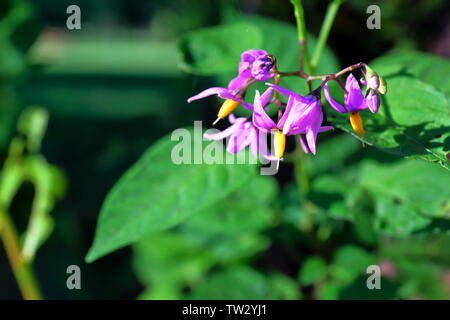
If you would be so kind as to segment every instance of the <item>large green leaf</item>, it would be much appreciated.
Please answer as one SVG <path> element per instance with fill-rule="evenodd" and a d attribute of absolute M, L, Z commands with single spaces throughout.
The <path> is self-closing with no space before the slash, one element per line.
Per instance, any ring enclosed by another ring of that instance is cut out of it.
<path fill-rule="evenodd" d="M 246 232 L 254 232 L 270 226 L 274 218 L 272 206 L 277 190 L 276 182 L 270 177 L 257 177 L 249 182 L 245 188 L 245 192 L 238 192 L 230 197 L 215 205 L 214 208 L 207 208 L 190 219 L 187 224 L 190 228 L 198 230 L 203 233 L 213 233 L 242 234 Z"/>
<path fill-rule="evenodd" d="M 87 256 L 86 260 L 90 262 L 108 253 L 138 240 L 153 233 L 167 229 L 185 220 L 189 217 L 214 204 L 242 186 L 256 175 L 255 167 L 250 165 L 226 164 L 174 164 L 171 158 L 172 148 L 181 142 L 172 141 L 169 135 L 164 137 L 147 151 L 142 157 L 119 181 L 108 194 L 101 211 L 97 227 L 94 243 Z M 189 132 L 190 136 L 197 137 L 201 140 L 201 132 Z M 192 141 L 188 146 L 198 148 L 196 141 Z M 196 151 L 201 153 L 203 148 Z M 190 154 L 194 156 L 195 150 Z"/>
<path fill-rule="evenodd" d="M 450 121 L 450 105 L 449 101 L 450 83 L 446 75 L 450 73 L 450 63 L 442 59 L 416 52 L 417 53 L 392 53 L 377 59 L 369 65 L 387 80 L 388 90 L 386 95 L 382 97 L 382 105 L 378 114 L 372 114 L 366 110 L 361 113 L 366 127 L 366 132 L 360 140 L 393 154 L 405 157 L 410 157 L 438 163 L 448 169 L 450 168 L 448 157 L 449 153 Z M 346 116 L 333 111 L 329 111 L 329 120 L 338 127 L 348 132 L 352 132 Z"/>
<path fill-rule="evenodd" d="M 443 172 L 441 168 L 425 162 L 414 160 L 403 160 L 392 163 L 381 164 L 370 160 L 365 160 L 359 167 L 345 174 L 327 175 L 322 175 L 315 179 L 312 185 L 312 191 L 309 196 L 315 204 L 326 211 L 328 215 L 336 219 L 348 220 L 358 224 L 357 228 L 364 226 L 365 232 L 371 232 L 370 241 L 376 241 L 373 230 L 386 234 L 401 236 L 405 236 L 424 229 L 434 221 L 443 220 L 450 218 L 450 191 L 448 187 L 448 173 Z M 439 229 L 445 230 L 449 228 L 444 224 Z"/>
<path fill-rule="evenodd" d="M 402 161 L 392 165 L 382 165 L 371 162 L 365 163 L 361 170 L 360 182 L 363 187 L 371 191 L 375 197 L 386 197 L 390 199 L 395 203 L 400 204 L 410 209 L 409 212 L 415 212 L 422 217 L 450 218 L 450 189 L 448 188 L 449 174 L 443 171 L 438 167 L 417 161 Z M 401 219 L 401 217 L 389 212 L 392 219 Z M 397 221 L 398 225 L 404 225 L 406 222 Z"/>

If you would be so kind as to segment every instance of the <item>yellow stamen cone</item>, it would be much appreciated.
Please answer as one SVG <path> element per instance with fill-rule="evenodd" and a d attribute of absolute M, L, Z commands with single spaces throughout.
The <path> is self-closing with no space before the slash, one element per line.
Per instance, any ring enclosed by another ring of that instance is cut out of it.
<path fill-rule="evenodd" d="M 279 159 L 281 159 L 283 156 L 285 150 L 286 140 L 286 136 L 281 132 L 283 131 L 276 131 L 274 134 L 274 146 L 275 156 Z"/>
<path fill-rule="evenodd" d="M 364 132 L 364 128 L 362 119 L 359 113 L 360 112 L 354 112 L 350 113 L 350 123 L 353 129 L 359 137 L 363 136 Z"/>
<path fill-rule="evenodd" d="M 229 99 L 225 100 L 220 109 L 217 116 L 218 118 L 215 122 L 215 124 L 218 120 L 219 119 L 223 119 L 227 116 L 238 106 L 240 102 Z"/>

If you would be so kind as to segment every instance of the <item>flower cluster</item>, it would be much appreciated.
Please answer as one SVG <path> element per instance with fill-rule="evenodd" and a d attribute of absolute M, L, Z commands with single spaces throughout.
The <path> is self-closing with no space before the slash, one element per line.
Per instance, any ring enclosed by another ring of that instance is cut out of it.
<path fill-rule="evenodd" d="M 282 72 L 278 72 L 275 57 L 262 50 L 249 50 L 242 53 L 238 69 L 238 75 L 230 81 L 227 88 L 215 87 L 207 89 L 187 100 L 189 102 L 212 95 L 217 95 L 224 100 L 213 125 L 228 116 L 231 126 L 217 134 L 205 134 L 206 139 L 215 140 L 228 139 L 227 151 L 233 154 L 242 150 L 248 146 L 254 155 L 260 154 L 268 160 L 283 160 L 287 136 L 298 135 L 300 144 L 305 153 L 316 154 L 316 141 L 318 133 L 333 129 L 333 127 L 323 125 L 324 118 L 321 100 L 321 92 L 323 88 L 325 97 L 333 109 L 340 113 L 348 113 L 351 126 L 359 137 L 364 134 L 363 122 L 359 112 L 367 108 L 374 113 L 378 111 L 380 104 L 380 95 L 386 93 L 386 82 L 367 65 L 362 63 L 347 68 L 334 75 L 324 75 L 320 86 L 305 96 L 277 85 Z M 245 96 L 249 86 L 257 81 L 266 81 L 275 77 L 275 84 L 264 82 L 269 87 L 261 94 L 256 90 L 253 103 L 245 102 Z M 344 92 L 344 105 L 338 104 L 331 95 L 328 85 L 328 80 L 336 80 L 341 86 Z M 244 117 L 236 118 L 232 113 L 239 104 L 253 112 L 250 120 Z M 265 141 L 261 141 L 261 133 L 273 135 L 273 142 L 274 156 L 268 152 Z M 348 74 L 345 86 L 339 81 L 339 76 L 357 69 L 360 70 L 364 78 L 358 81 L 352 73 Z M 278 107 L 278 118 L 276 122 L 266 113 L 272 103 Z M 278 98 L 279 93 L 287 97 L 287 103 L 281 102 Z M 299 76 L 306 75 L 309 82 L 311 77 L 299 72 Z M 361 85 L 365 86 L 365 90 L 361 90 Z"/>

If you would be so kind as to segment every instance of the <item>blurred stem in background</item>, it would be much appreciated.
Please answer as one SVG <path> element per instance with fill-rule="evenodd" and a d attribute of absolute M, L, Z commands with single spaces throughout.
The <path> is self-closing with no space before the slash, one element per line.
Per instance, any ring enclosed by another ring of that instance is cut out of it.
<path fill-rule="evenodd" d="M 21 292 L 24 299 L 29 300 L 41 300 L 42 296 L 30 263 L 25 260 L 21 252 L 18 238 L 18 234 L 8 213 L 4 209 L 0 209 L 0 229 L 2 240 L 12 268 Z"/>
<path fill-rule="evenodd" d="M 65 187 L 64 177 L 57 168 L 47 163 L 45 159 L 39 154 L 42 139 L 46 130 L 48 119 L 48 114 L 46 110 L 38 107 L 31 107 L 24 110 L 19 118 L 18 125 L 19 134 L 13 138 L 0 177 L 0 234 L 7 253 L 10 264 L 23 297 L 28 300 L 38 300 L 42 298 L 37 281 L 32 269 L 32 263 L 38 249 L 50 235 L 53 229 L 53 221 L 49 213 L 53 207 L 56 199 L 63 195 Z M 21 186 L 26 181 L 31 182 L 35 189 L 32 210 L 27 228 L 23 234 L 19 235 L 9 211 L 10 206 Z"/>
<path fill-rule="evenodd" d="M 299 62 L 299 70 L 303 71 L 303 67 L 307 73 L 311 73 L 311 68 L 308 49 L 307 44 L 307 34 L 304 16 L 304 12 L 301 0 L 290 0 L 294 7 L 294 13 L 296 21 L 298 39 L 300 47 Z"/>
<path fill-rule="evenodd" d="M 298 40 L 300 45 L 299 64 L 299 71 L 303 71 L 304 66 L 307 73 L 313 74 L 320 60 L 321 55 L 324 49 L 332 26 L 338 10 L 343 0 L 332 0 L 329 5 L 320 31 L 318 40 L 313 53 L 311 60 L 309 58 L 306 35 L 307 33 L 304 16 L 304 12 L 301 0 L 291 0 L 291 2 L 294 7 L 294 14 L 296 19 Z M 293 158 L 295 177 L 301 204 L 306 214 L 310 215 L 314 214 L 306 204 L 307 200 L 305 195 L 309 192 L 310 184 L 307 163 L 307 159 L 306 155 L 297 143 Z M 311 90 L 311 84 L 308 80 L 309 89 Z"/>
<path fill-rule="evenodd" d="M 338 10 L 343 1 L 344 0 L 333 0 L 329 5 L 320 31 L 317 43 L 314 49 L 313 55 L 311 59 L 311 66 L 313 73 L 317 66 L 324 48 L 325 48 L 326 43 L 332 26 Z"/>

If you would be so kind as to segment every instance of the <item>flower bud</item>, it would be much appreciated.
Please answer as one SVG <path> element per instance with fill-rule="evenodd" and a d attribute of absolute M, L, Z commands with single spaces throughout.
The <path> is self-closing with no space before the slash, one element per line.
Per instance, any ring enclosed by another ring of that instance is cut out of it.
<path fill-rule="evenodd" d="M 385 80 L 371 69 L 370 67 L 366 65 L 365 70 L 366 68 L 366 77 L 367 87 L 374 90 L 378 93 L 381 94 L 385 94 L 387 91 L 387 85 Z"/>
<path fill-rule="evenodd" d="M 378 111 L 380 104 L 380 99 L 379 94 L 375 91 L 371 89 L 370 88 L 366 99 L 366 101 L 368 106 L 372 113 L 376 113 Z"/>
<path fill-rule="evenodd" d="M 256 59 L 253 63 L 251 69 L 251 73 L 253 78 L 257 80 L 264 80 L 271 76 L 271 71 L 272 69 L 275 65 L 275 57 L 269 54 L 266 55 L 262 56 L 261 56 Z"/>

